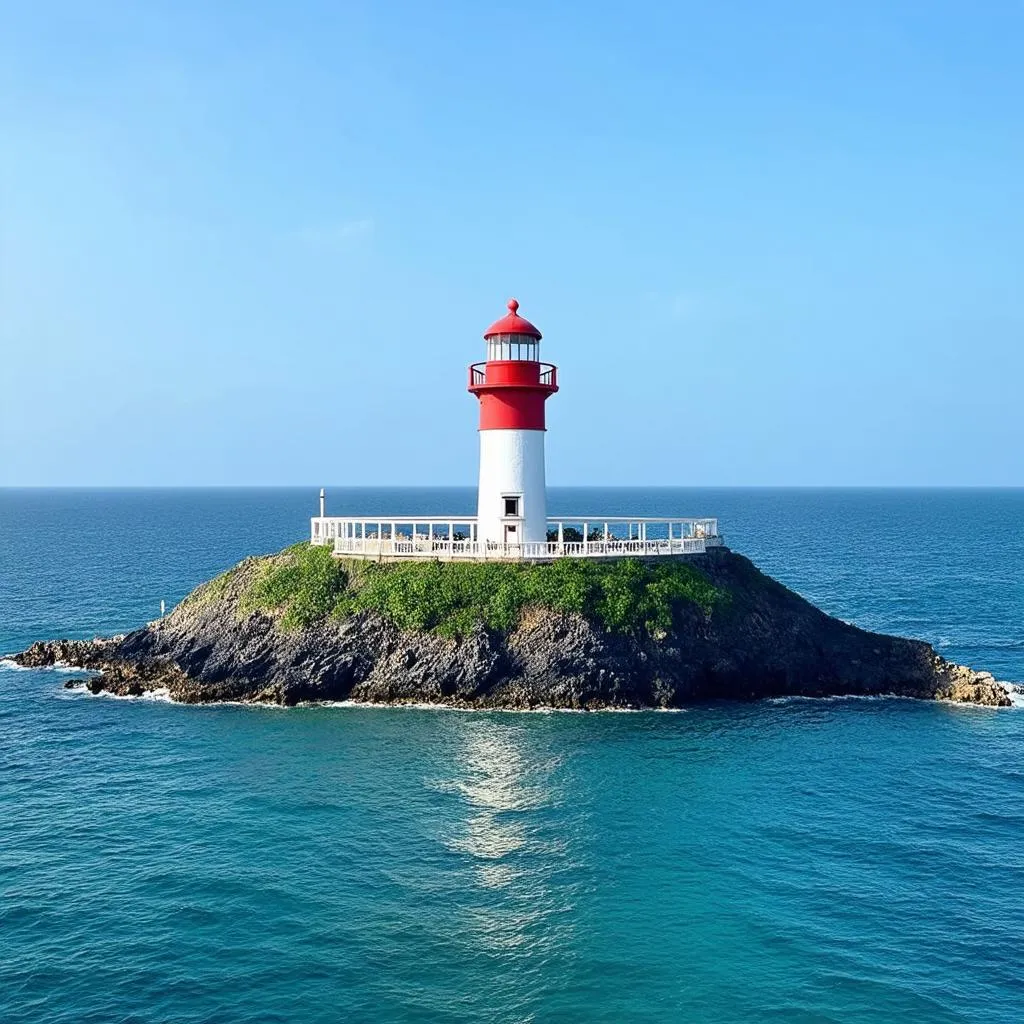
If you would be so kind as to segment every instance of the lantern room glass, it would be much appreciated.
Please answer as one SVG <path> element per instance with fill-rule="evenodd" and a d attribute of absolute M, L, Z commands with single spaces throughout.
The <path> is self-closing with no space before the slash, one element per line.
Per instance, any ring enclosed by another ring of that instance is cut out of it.
<path fill-rule="evenodd" d="M 487 339 L 487 361 L 528 361 L 535 362 L 539 361 L 539 340 L 530 335 L 516 334 L 498 334 Z"/>

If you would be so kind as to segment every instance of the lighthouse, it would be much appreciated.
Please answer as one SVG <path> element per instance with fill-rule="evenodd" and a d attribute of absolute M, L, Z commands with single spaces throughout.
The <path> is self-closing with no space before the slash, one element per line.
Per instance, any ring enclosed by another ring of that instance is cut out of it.
<path fill-rule="evenodd" d="M 546 400 L 558 390 L 556 366 L 539 361 L 540 331 L 519 313 L 519 302 L 510 299 L 507 313 L 485 331 L 486 360 L 469 366 L 468 389 L 479 401 L 479 477 L 476 516 L 466 508 L 448 515 L 390 514 L 327 516 L 324 490 L 320 492 L 319 515 L 310 519 L 310 544 L 331 546 L 336 557 L 390 561 L 421 560 L 544 561 L 565 558 L 677 557 L 703 553 L 722 544 L 716 518 L 672 516 L 666 517 L 608 515 L 600 513 L 547 517 L 545 458 Z"/>
<path fill-rule="evenodd" d="M 484 334 L 487 361 L 470 365 L 468 390 L 479 399 L 480 413 L 479 428 L 480 450 L 476 541 L 483 547 L 506 549 L 520 545 L 547 542 L 545 455 L 545 408 L 547 399 L 558 390 L 556 366 L 539 361 L 540 330 L 518 313 L 519 303 L 513 298 L 507 303 L 508 313 L 490 326 Z"/>

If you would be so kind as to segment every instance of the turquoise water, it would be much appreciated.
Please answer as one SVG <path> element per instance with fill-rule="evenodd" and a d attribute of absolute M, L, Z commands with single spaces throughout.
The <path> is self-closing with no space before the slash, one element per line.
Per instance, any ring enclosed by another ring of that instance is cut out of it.
<path fill-rule="evenodd" d="M 66 673 L 0 668 L 0 1019 L 5 1022 L 392 1021 L 1019 1021 L 1024 997 L 1018 961 L 1024 942 L 1024 710 L 995 711 L 892 700 L 793 701 L 704 706 L 673 714 L 527 714 L 336 708 L 186 707 L 68 693 L 59 686 Z M 552 512 L 718 513 L 733 545 L 834 613 L 870 627 L 923 636 L 951 657 L 1024 681 L 1024 492 L 555 492 Z M 0 651 L 43 637 L 130 629 L 245 553 L 274 549 L 300 536 L 316 495 L 302 492 L 0 492 Z M 368 492 L 332 495 L 336 511 L 468 510 L 470 492 Z"/>

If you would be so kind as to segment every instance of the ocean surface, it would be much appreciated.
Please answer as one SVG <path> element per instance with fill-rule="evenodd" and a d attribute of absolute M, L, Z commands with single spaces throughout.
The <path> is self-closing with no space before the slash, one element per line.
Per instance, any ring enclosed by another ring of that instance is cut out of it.
<path fill-rule="evenodd" d="M 0 668 L 0 1023 L 228 1022 L 881 1022 L 1024 1021 L 1024 708 L 993 710 L 885 699 L 710 704 L 675 713 L 473 713 L 426 709 L 189 707 L 63 691 L 64 672 Z M 868 628 L 924 638 L 949 657 L 1024 683 L 1024 491 L 722 490 L 553 490 L 551 514 L 717 515 L 729 544 L 831 613 Z M 134 629 L 240 558 L 302 539 L 318 496 L 308 490 L 0 491 L 0 653 L 41 638 L 90 636 Z M 329 513 L 469 513 L 471 490 L 328 490 Z"/>

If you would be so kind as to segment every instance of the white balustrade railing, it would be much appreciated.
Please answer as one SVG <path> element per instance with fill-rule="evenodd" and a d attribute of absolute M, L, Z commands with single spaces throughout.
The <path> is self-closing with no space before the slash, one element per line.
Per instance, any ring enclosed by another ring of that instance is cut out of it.
<path fill-rule="evenodd" d="M 476 519 L 467 517 L 321 517 L 311 519 L 311 544 L 332 545 L 336 555 L 385 559 L 424 558 L 457 559 L 540 559 L 638 556 L 642 557 L 697 554 L 722 544 L 716 518 L 588 517 L 560 517 L 547 519 L 548 541 L 507 543 L 478 540 Z"/>

